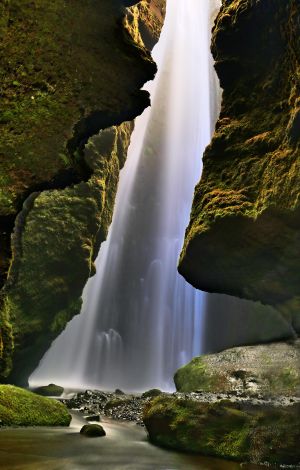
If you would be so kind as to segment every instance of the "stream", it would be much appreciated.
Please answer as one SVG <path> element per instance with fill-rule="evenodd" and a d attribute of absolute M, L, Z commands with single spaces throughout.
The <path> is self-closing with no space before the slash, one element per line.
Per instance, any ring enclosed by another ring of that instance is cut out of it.
<path fill-rule="evenodd" d="M 80 428 L 86 423 L 80 415 L 72 414 L 73 418 L 69 428 L 6 428 L 0 429 L 0 468 L 7 470 L 85 470 L 93 469 L 114 470 L 237 470 L 242 468 L 246 470 L 257 470 L 262 467 L 254 465 L 246 465 L 209 458 L 184 454 L 166 450 L 154 446 L 148 442 L 145 429 L 135 424 L 110 420 L 106 419 L 101 422 L 107 433 L 106 437 L 98 438 L 88 438 L 79 434 Z"/>

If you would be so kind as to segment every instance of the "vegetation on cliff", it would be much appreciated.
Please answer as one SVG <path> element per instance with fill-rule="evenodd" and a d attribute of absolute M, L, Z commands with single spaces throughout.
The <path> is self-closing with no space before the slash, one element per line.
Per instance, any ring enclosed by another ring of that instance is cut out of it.
<path fill-rule="evenodd" d="M 213 31 L 212 51 L 216 62 L 215 66 L 224 92 L 221 113 L 213 139 L 205 152 L 203 175 L 196 189 L 190 224 L 188 228 L 179 266 L 179 270 L 190 283 L 203 290 L 230 294 L 275 305 L 293 301 L 299 305 L 300 285 L 299 254 L 299 207 L 300 95 L 300 4 L 295 0 L 281 2 L 277 0 L 236 0 L 223 3 Z M 292 323 L 299 326 L 299 320 L 291 318 Z M 299 316 L 297 309 L 293 309 L 291 315 Z"/>
<path fill-rule="evenodd" d="M 14 380 L 23 384 L 53 340 L 72 317 L 80 311 L 82 289 L 89 276 L 94 273 L 94 260 L 101 242 L 105 238 L 111 218 L 119 171 L 125 160 L 132 124 L 121 123 L 140 114 L 149 103 L 148 94 L 140 89 L 144 82 L 154 77 L 156 67 L 144 46 L 135 42 L 126 18 L 126 12 L 119 1 L 105 0 L 99 4 L 89 0 L 82 6 L 82 0 L 77 0 L 71 4 L 58 0 L 46 5 L 40 0 L 28 1 L 12 0 L 4 3 L 0 27 L 1 47 L 1 91 L 3 96 L 0 122 L 2 131 L 0 141 L 0 242 L 0 265 L 2 284 L 8 275 L 8 280 L 1 296 L 0 325 L 0 380 Z M 11 245 L 10 238 L 16 216 L 23 203 L 23 208 L 17 218 Z M 163 2 L 143 2 L 143 7 L 152 6 Z M 135 3 L 123 1 L 124 6 Z M 104 127 L 108 130 L 97 135 Z"/>

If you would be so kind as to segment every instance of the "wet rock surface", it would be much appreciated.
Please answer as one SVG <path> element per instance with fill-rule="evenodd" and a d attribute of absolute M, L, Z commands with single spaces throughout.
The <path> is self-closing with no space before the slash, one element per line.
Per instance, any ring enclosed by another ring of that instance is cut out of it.
<path fill-rule="evenodd" d="M 3 97 L 1 110 L 0 163 L 0 288 L 5 282 L 5 288 L 0 300 L 0 381 L 27 386 L 27 378 L 36 367 L 40 359 L 71 318 L 80 312 L 82 290 L 87 280 L 95 271 L 94 261 L 101 242 L 105 239 L 111 220 L 120 169 L 124 164 L 133 124 L 129 123 L 150 104 L 148 93 L 140 89 L 145 82 L 154 78 L 156 67 L 144 45 L 151 47 L 158 39 L 164 16 L 164 0 L 144 1 L 131 12 L 123 7 L 138 2 L 113 0 L 67 2 L 54 0 L 48 4 L 42 1 L 15 0 L 1 3 L 0 35 L 2 41 L 1 60 L 1 84 Z M 143 35 L 143 45 L 137 40 Z M 67 46 L 68 54 L 61 53 Z"/>
<path fill-rule="evenodd" d="M 80 431 L 80 434 L 86 437 L 102 437 L 106 436 L 106 433 L 104 429 L 101 425 L 93 424 L 89 424 L 83 426 Z"/>
<path fill-rule="evenodd" d="M 250 405 L 263 405 L 275 407 L 288 406 L 295 404 L 300 404 L 300 397 L 288 396 L 279 396 L 275 398 L 263 396 L 259 393 L 250 395 L 242 391 L 235 391 L 227 393 L 193 392 L 185 393 L 177 392 L 171 393 L 161 392 L 155 396 L 145 396 L 148 392 L 141 394 L 123 394 L 121 398 L 118 394 L 111 392 L 106 392 L 95 390 L 88 390 L 76 393 L 72 398 L 60 400 L 70 409 L 78 411 L 83 414 L 87 421 L 101 421 L 101 416 L 105 416 L 117 420 L 131 421 L 143 426 L 143 413 L 146 406 L 155 399 L 174 398 L 181 400 L 191 400 L 195 402 L 203 402 L 215 404 L 225 400 L 233 404 Z"/>
<path fill-rule="evenodd" d="M 273 305 L 298 302 L 299 292 L 299 145 L 299 61 L 300 42 L 299 1 L 289 0 L 282 2 L 271 0 L 236 0 L 223 2 L 213 30 L 212 50 L 223 93 L 222 109 L 214 136 L 204 155 L 202 179 L 196 188 L 191 217 L 179 265 L 179 272 L 194 286 L 204 291 L 224 293 Z M 299 333 L 299 308 L 290 320 Z"/>
<path fill-rule="evenodd" d="M 233 460 L 270 465 L 280 464 L 281 468 L 299 468 L 300 456 L 298 445 L 300 434 L 300 397 L 290 396 L 279 396 L 275 397 L 265 396 L 260 393 L 250 395 L 243 391 L 234 391 L 227 393 L 193 392 L 187 393 L 162 393 L 145 397 L 149 392 L 141 394 L 120 394 L 95 390 L 87 390 L 76 394 L 71 398 L 64 401 L 68 408 L 79 411 L 90 421 L 101 421 L 101 417 L 108 417 L 116 420 L 134 422 L 139 425 L 145 425 L 151 442 L 163 447 Z"/>
<path fill-rule="evenodd" d="M 140 425 L 143 425 L 142 417 L 144 408 L 147 403 L 151 401 L 151 397 L 143 397 L 142 395 L 134 394 L 128 394 L 122 393 L 122 395 L 118 389 L 116 392 L 106 392 L 94 390 L 85 390 L 87 391 L 77 393 L 70 399 L 61 400 L 66 404 L 69 409 L 80 411 L 88 421 L 97 421 L 101 420 L 101 416 L 105 416 L 117 420 L 121 420 L 135 422 Z"/>
<path fill-rule="evenodd" d="M 146 405 L 143 417 L 151 442 L 158 445 L 172 449 L 198 453 L 222 458 L 259 464 L 263 463 L 274 465 L 289 465 L 293 468 L 299 468 L 300 458 L 299 442 L 300 436 L 300 399 L 295 397 L 288 397 L 266 398 L 261 396 L 251 397 L 239 392 L 228 394 L 196 393 L 177 393 L 157 397 Z"/>
<path fill-rule="evenodd" d="M 64 388 L 55 384 L 50 384 L 46 386 L 42 386 L 34 389 L 33 392 L 43 396 L 53 396 L 51 397 L 57 396 L 57 397 L 61 396 L 64 390 Z"/>
<path fill-rule="evenodd" d="M 181 392 L 203 391 L 208 392 L 231 392 L 254 396 L 271 396 L 275 397 L 282 396 L 291 397 L 296 396 L 300 397 L 300 340 L 292 342 L 282 342 L 240 347 L 228 349 L 218 353 L 196 357 L 189 363 L 178 370 L 174 378 L 176 389 Z"/>

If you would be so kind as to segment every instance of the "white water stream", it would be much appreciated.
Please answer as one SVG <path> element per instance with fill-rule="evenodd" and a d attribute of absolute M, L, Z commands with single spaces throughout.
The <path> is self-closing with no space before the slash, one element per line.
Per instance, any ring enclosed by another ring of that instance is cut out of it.
<path fill-rule="evenodd" d="M 30 379 L 31 386 L 53 382 L 67 387 L 78 388 L 91 387 L 105 389 L 121 388 L 136 391 L 155 387 L 171 389 L 174 370 L 201 352 L 201 337 L 206 295 L 194 289 L 177 273 L 177 263 L 190 213 L 194 188 L 201 174 L 201 156 L 211 137 L 218 111 L 220 93 L 210 54 L 210 37 L 213 18 L 220 4 L 220 0 L 168 0 L 166 21 L 159 41 L 152 54 L 159 67 L 156 79 L 145 87 L 151 93 L 152 105 L 137 120 L 125 166 L 121 173 L 112 225 L 106 242 L 102 244 L 96 264 L 98 273 L 89 280 L 84 290 L 82 312 L 69 323 L 66 329 L 55 341 Z"/>

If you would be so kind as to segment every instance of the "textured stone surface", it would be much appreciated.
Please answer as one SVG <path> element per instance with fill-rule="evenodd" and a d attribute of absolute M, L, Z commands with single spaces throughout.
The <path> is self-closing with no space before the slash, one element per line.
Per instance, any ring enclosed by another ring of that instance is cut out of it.
<path fill-rule="evenodd" d="M 126 21 L 131 34 L 134 38 L 135 42 L 145 46 L 151 50 L 158 40 L 160 35 L 161 27 L 164 19 L 166 8 L 166 0 L 141 0 L 138 4 L 131 8 L 129 13 L 127 15 Z"/>
<path fill-rule="evenodd" d="M 0 385 L 0 425 L 9 426 L 68 426 L 71 420 L 71 416 L 68 411 L 65 405 L 55 400 L 40 396 L 31 392 L 14 386 L 6 385 Z"/>
<path fill-rule="evenodd" d="M 60 397 L 63 393 L 64 392 L 64 388 L 53 383 L 46 386 L 42 386 L 32 390 L 33 392 L 42 396 L 56 397 Z"/>
<path fill-rule="evenodd" d="M 218 393 L 229 392 L 236 392 L 251 395 L 274 396 L 300 396 L 300 339 L 293 343 L 284 343 L 284 342 L 253 346 L 247 346 L 229 349 L 216 354 L 207 355 L 196 357 L 188 364 L 179 369 L 176 373 L 174 379 L 177 390 L 181 392 L 188 392 L 201 391 Z"/>
<path fill-rule="evenodd" d="M 282 401 L 271 401 L 228 398 L 214 395 L 180 394 L 173 396 L 164 395 L 156 398 L 146 405 L 143 418 L 151 441 L 156 444 L 173 449 L 199 453 L 239 461 L 249 461 L 254 463 L 289 464 L 297 465 L 300 461 L 299 441 L 300 437 L 300 402 L 296 400 L 289 403 Z"/>
<path fill-rule="evenodd" d="M 299 163 L 300 125 L 300 69 L 299 65 L 300 43 L 300 3 L 296 0 L 236 0 L 224 2 L 214 28 L 212 48 L 221 85 L 224 89 L 221 113 L 212 142 L 205 151 L 203 176 L 196 190 L 191 217 L 178 270 L 192 285 L 209 292 L 220 292 L 277 305 L 289 302 L 300 294 L 300 271 L 299 267 L 300 251 Z M 294 325 L 299 324 L 299 320 L 294 319 Z M 299 310 L 294 314 L 299 318 Z"/>
<path fill-rule="evenodd" d="M 137 424 L 142 424 L 142 416 L 145 405 L 148 402 L 153 398 L 152 394 L 146 396 L 139 394 L 124 394 L 121 396 L 115 392 L 114 393 L 95 390 L 87 390 L 83 392 L 78 393 L 70 399 L 64 399 L 63 401 L 69 409 L 82 412 L 85 414 L 85 420 L 94 421 L 96 417 L 99 422 L 99 416 L 105 416 L 112 419 L 119 420 L 131 421 Z"/>
<path fill-rule="evenodd" d="M 1 188 L 0 215 L 15 214 L 18 202 L 31 187 L 45 182 L 49 182 L 62 171 L 77 169 L 73 157 L 80 144 L 99 129 L 135 116 L 137 112 L 141 112 L 147 101 L 145 93 L 138 90 L 154 71 L 154 67 L 147 52 L 136 45 L 122 27 L 122 15 L 121 2 L 114 0 L 100 2 L 76 0 L 70 4 L 60 0 L 46 4 L 41 0 L 12 0 L 5 3 L 6 16 L 1 29 L 2 42 L 1 55 L 2 71 L 1 82 L 3 96 L 1 122 L 2 127 L 1 144 Z"/>
<path fill-rule="evenodd" d="M 86 148 L 86 160 L 93 170 L 93 174 L 89 180 L 62 190 L 53 190 L 32 194 L 25 203 L 23 210 L 18 216 L 12 244 L 13 260 L 5 290 L 5 298 L 6 312 L 13 321 L 14 351 L 14 365 L 10 380 L 23 384 L 50 345 L 52 340 L 62 331 L 69 320 L 80 311 L 82 290 L 87 278 L 95 272 L 94 261 L 101 241 L 105 238 L 111 218 L 120 167 L 124 160 L 129 139 L 131 124 L 124 124 L 118 128 L 111 128 L 104 130 L 90 141 Z"/>
<path fill-rule="evenodd" d="M 82 427 L 80 431 L 80 434 L 86 437 L 102 437 L 106 436 L 106 433 L 104 429 L 101 425 L 95 424 L 87 424 Z"/>
<path fill-rule="evenodd" d="M 39 0 L 32 2 L 13 0 L 4 5 L 4 20 L 0 25 L 3 42 L 3 72 L 5 76 L 2 86 L 5 99 L 1 124 L 3 129 L 0 139 L 0 227 L 1 237 L 0 269 L 4 281 L 9 266 L 8 279 L 1 294 L 0 329 L 0 378 L 24 384 L 27 378 L 51 343 L 72 317 L 80 311 L 82 290 L 89 276 L 95 272 L 94 263 L 101 241 L 105 238 L 111 219 L 119 172 L 124 163 L 133 125 L 122 121 L 136 117 L 149 103 L 148 93 L 139 90 L 144 82 L 154 77 L 156 67 L 142 42 L 135 43 L 133 24 L 127 19 L 133 15 L 121 5 L 134 5 L 134 1 L 121 2 L 114 0 L 95 2 L 77 0 L 71 4 L 56 0 L 47 6 Z M 133 7 L 137 23 L 149 22 L 148 28 L 156 38 L 158 25 L 162 26 L 163 10 L 152 10 L 165 2 L 142 2 L 141 7 Z M 11 246 L 9 240 L 15 217 L 25 198 L 23 208 L 16 220 Z M 152 29 L 151 20 L 156 22 Z"/>

